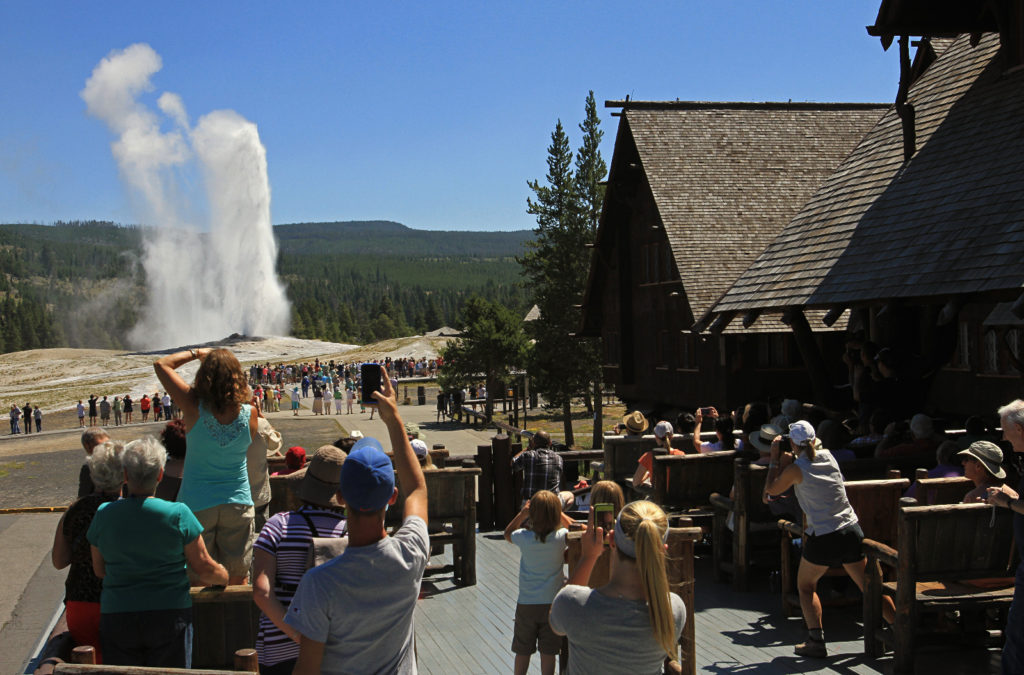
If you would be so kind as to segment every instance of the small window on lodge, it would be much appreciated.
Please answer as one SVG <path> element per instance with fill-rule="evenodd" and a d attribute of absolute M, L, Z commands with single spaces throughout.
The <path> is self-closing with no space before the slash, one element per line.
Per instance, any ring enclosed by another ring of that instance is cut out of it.
<path fill-rule="evenodd" d="M 679 332 L 678 345 L 679 353 L 677 367 L 681 369 L 696 369 L 697 365 L 697 338 L 692 332 L 686 331 Z"/>
<path fill-rule="evenodd" d="M 970 327 L 967 321 L 961 321 L 959 324 L 957 346 L 955 351 L 949 362 L 948 367 L 956 369 L 969 369 L 971 363 L 970 354 L 971 352 Z"/>
<path fill-rule="evenodd" d="M 982 362 L 982 372 L 990 374 L 995 374 L 999 372 L 999 337 L 996 330 L 990 329 L 984 333 L 983 339 Z"/>

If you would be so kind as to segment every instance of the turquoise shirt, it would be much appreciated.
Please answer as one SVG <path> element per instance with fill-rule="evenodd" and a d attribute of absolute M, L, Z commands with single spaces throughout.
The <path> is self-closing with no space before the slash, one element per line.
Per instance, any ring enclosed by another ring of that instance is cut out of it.
<path fill-rule="evenodd" d="M 129 497 L 101 505 L 87 532 L 88 542 L 99 549 L 105 562 L 105 575 L 101 597 L 101 613 L 112 613 L 191 608 L 184 547 L 200 535 L 203 528 L 186 505 L 154 498 Z"/>
<path fill-rule="evenodd" d="M 187 504 L 193 513 L 222 504 L 232 504 L 252 505 L 246 462 L 247 450 L 251 442 L 250 431 L 251 405 L 243 404 L 236 419 L 227 425 L 220 424 L 210 411 L 200 404 L 199 409 L 199 419 L 187 435 L 187 450 L 181 485 L 176 501 Z"/>

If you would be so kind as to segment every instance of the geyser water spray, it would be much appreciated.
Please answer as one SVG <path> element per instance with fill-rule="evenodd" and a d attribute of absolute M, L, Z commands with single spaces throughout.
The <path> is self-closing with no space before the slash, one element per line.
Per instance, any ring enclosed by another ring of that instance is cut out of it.
<path fill-rule="evenodd" d="M 161 115 L 138 99 L 153 88 L 151 77 L 163 67 L 160 56 L 148 45 L 139 43 L 111 53 L 96 66 L 81 93 L 89 113 L 105 122 L 116 137 L 111 146 L 122 178 L 137 199 L 141 218 L 154 228 L 145 232 L 142 264 L 145 271 L 147 296 L 140 320 L 128 336 L 134 347 L 150 349 L 199 343 L 223 338 L 235 332 L 250 335 L 287 335 L 291 310 L 274 268 L 277 251 L 270 218 L 270 193 L 265 152 L 256 125 L 231 110 L 213 111 L 200 118 L 194 128 L 190 127 L 184 103 L 178 95 L 164 92 L 156 101 Z M 184 177 L 195 171 L 206 194 L 195 195 Z M 169 122 L 170 130 L 160 128 Z"/>

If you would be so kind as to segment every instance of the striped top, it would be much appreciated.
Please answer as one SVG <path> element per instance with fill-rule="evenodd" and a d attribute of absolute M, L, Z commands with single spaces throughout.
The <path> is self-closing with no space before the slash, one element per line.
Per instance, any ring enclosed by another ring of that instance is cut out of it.
<path fill-rule="evenodd" d="M 306 519 L 299 512 L 311 519 L 319 537 L 340 537 L 348 535 L 343 513 L 312 506 L 302 506 L 296 511 L 277 513 L 266 522 L 254 546 L 258 549 L 275 556 L 276 562 L 276 574 L 273 580 L 273 588 L 277 598 L 286 609 L 290 604 L 299 582 L 306 571 L 307 555 L 313 536 Z M 265 616 L 261 614 L 256 646 L 260 665 L 269 666 L 298 657 L 299 645 L 293 641 Z"/>

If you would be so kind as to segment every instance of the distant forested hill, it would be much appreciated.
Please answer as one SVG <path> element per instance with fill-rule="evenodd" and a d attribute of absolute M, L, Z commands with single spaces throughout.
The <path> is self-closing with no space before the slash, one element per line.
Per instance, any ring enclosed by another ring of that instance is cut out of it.
<path fill-rule="evenodd" d="M 279 245 L 278 271 L 293 303 L 293 334 L 303 337 L 359 342 L 418 333 L 456 322 L 458 311 L 468 295 L 479 294 L 525 314 L 526 297 L 515 261 L 533 232 L 446 232 L 415 230 L 390 221 L 355 221 L 330 223 L 305 223 L 274 226 Z M 125 335 L 136 319 L 145 290 L 144 273 L 138 266 L 146 228 L 91 220 L 50 225 L 0 224 L 0 352 L 55 346 L 126 348 Z"/>

